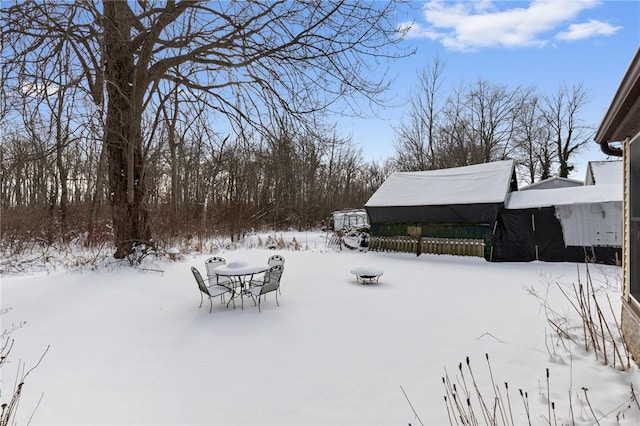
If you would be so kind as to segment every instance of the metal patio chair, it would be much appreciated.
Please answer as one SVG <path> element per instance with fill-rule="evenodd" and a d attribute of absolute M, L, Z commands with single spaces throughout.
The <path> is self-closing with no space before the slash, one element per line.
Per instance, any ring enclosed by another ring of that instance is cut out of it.
<path fill-rule="evenodd" d="M 268 264 L 269 266 L 282 265 L 284 266 L 285 260 L 283 256 L 279 255 L 272 255 L 274 256 L 270 256 L 268 260 Z M 279 286 L 278 289 L 278 293 L 281 294 L 281 290 Z"/>
<path fill-rule="evenodd" d="M 201 301 L 199 307 L 201 307 L 204 299 L 205 294 L 209 298 L 210 304 L 210 314 L 212 311 L 212 298 L 220 296 L 223 304 L 223 296 L 227 293 L 231 293 L 233 290 L 229 287 L 224 286 L 215 284 L 210 286 L 206 286 L 204 281 L 199 271 L 195 267 L 191 267 L 191 270 L 198 285 L 200 291 Z M 235 306 L 235 300 L 234 302 L 234 308 Z"/>
<path fill-rule="evenodd" d="M 284 257 L 280 255 L 273 255 L 269 257 L 267 264 L 270 266 L 280 265 L 284 265 L 285 261 Z"/>
<path fill-rule="evenodd" d="M 219 276 L 215 273 L 215 269 L 218 267 L 226 264 L 226 260 L 221 257 L 211 257 L 205 261 L 205 265 L 207 273 L 208 279 L 210 285 L 217 284 L 219 285 L 230 286 L 231 282 L 229 278 L 224 276 Z"/>
<path fill-rule="evenodd" d="M 261 299 L 269 292 L 275 292 L 276 302 L 279 307 L 278 296 L 278 291 L 282 275 L 284 269 L 284 265 L 274 265 L 266 272 L 262 285 L 253 286 L 248 288 L 247 291 L 252 297 L 255 305 L 257 297 L 257 304 L 260 313 L 260 310 Z"/>

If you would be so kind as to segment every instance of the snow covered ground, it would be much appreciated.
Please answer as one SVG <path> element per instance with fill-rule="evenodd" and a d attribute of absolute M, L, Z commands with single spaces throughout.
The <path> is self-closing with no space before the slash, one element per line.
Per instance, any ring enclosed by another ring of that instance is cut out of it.
<path fill-rule="evenodd" d="M 7 402 L 20 370 L 32 368 L 50 345 L 39 366 L 28 375 L 17 414 L 17 424 L 50 425 L 347 425 L 450 425 L 442 377 L 449 378 L 463 397 L 465 382 L 479 423 L 485 424 L 477 395 L 491 408 L 497 394 L 508 424 L 530 424 L 520 390 L 526 392 L 531 424 L 548 425 L 548 393 L 554 405 L 551 424 L 639 425 L 640 409 L 630 398 L 632 389 L 640 390 L 640 375 L 634 363 L 626 372 L 605 365 L 591 353 L 553 333 L 547 319 L 576 319 L 569 302 L 559 289 L 585 279 L 585 266 L 567 263 L 489 263 L 482 259 L 435 255 L 340 251 L 326 247 L 323 232 L 277 234 L 285 241 L 295 237 L 300 250 L 271 250 L 257 246 L 255 237 L 239 248 L 219 250 L 215 255 L 251 263 L 263 263 L 276 252 L 286 258 L 279 307 L 272 293 L 262 305 L 262 313 L 246 298 L 244 309 L 228 309 L 216 300 L 210 315 L 208 303 L 199 308 L 200 296 L 189 267 L 194 266 L 205 274 L 204 262 L 211 254 L 187 253 L 178 261 L 145 258 L 145 271 L 111 263 L 94 270 L 59 267 L 54 271 L 2 276 L 2 334 L 15 342 L 2 373 L 2 402 Z M 599 297 L 609 296 L 615 313 L 619 315 L 619 267 L 591 265 L 590 272 Z M 374 266 L 385 271 L 378 284 L 359 285 L 349 271 L 356 266 Z M 582 333 L 581 323 L 577 320 L 563 326 L 576 336 Z"/>

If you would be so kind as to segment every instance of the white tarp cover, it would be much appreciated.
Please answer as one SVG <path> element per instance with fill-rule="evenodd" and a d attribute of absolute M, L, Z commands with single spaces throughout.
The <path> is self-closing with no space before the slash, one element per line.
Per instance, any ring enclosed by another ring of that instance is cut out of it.
<path fill-rule="evenodd" d="M 521 209 L 576 204 L 622 201 L 622 184 L 617 185 L 594 185 L 562 188 L 533 191 L 519 191 L 510 193 L 505 204 L 505 209 Z"/>
<path fill-rule="evenodd" d="M 513 160 L 505 160 L 496 162 L 475 165 L 455 168 L 415 172 L 396 172 L 390 175 L 366 203 L 366 207 L 403 206 L 425 206 L 470 204 L 481 203 L 498 203 L 505 202 L 514 168 Z"/>
<path fill-rule="evenodd" d="M 564 240 L 567 246 L 590 246 L 621 247 L 622 241 L 622 202 L 604 202 L 599 203 L 568 205 L 562 205 L 556 206 L 556 216 L 561 222 Z"/>

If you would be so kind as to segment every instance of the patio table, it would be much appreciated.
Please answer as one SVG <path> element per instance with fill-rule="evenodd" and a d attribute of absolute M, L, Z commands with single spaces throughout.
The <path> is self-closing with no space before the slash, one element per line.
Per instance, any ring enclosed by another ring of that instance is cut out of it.
<path fill-rule="evenodd" d="M 363 284 L 377 283 L 379 278 L 383 273 L 382 269 L 371 267 L 358 267 L 351 270 L 351 273 L 355 275 L 358 282 L 360 282 Z"/>
<path fill-rule="evenodd" d="M 243 297 L 249 282 L 253 279 L 254 275 L 260 274 L 266 272 L 269 268 L 268 264 L 252 265 L 245 262 L 237 261 L 239 262 L 231 262 L 225 265 L 215 268 L 216 275 L 228 277 L 233 285 L 234 289 L 238 288 L 240 290 L 232 292 L 232 296 L 227 305 L 238 296 L 241 296 L 241 305 L 243 310 Z"/>

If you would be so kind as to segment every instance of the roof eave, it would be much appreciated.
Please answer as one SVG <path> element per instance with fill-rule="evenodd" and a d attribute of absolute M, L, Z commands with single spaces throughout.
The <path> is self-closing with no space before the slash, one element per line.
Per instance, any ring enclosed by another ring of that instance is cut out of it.
<path fill-rule="evenodd" d="M 635 135 L 640 132 L 640 47 L 636 53 L 629 66 L 598 129 L 595 136 L 595 141 L 600 145 L 603 152 L 608 155 L 621 156 L 623 151 L 619 148 L 610 146 L 610 142 L 620 142 Z"/>

